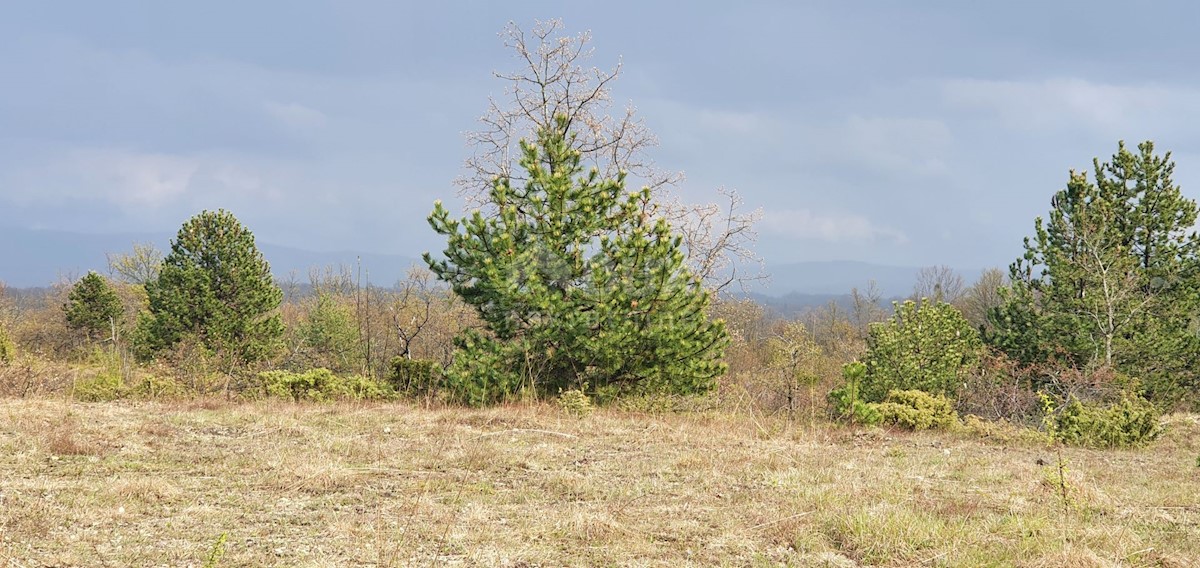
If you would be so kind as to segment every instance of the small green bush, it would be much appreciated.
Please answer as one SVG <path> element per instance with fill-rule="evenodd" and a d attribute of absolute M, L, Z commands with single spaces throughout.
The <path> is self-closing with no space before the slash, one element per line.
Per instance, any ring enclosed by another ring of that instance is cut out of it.
<path fill-rule="evenodd" d="M 1110 448 L 1141 446 L 1155 439 L 1161 431 L 1159 422 L 1160 414 L 1153 404 L 1142 399 L 1127 397 L 1114 404 L 1085 404 L 1074 398 L 1062 408 L 1052 420 L 1053 432 L 1056 438 L 1067 444 L 1091 447 Z"/>
<path fill-rule="evenodd" d="M 120 373 L 104 370 L 91 377 L 78 379 L 75 383 L 72 396 L 81 401 L 90 402 L 102 402 L 116 400 L 125 396 L 125 388 Z"/>
<path fill-rule="evenodd" d="M 560 393 L 557 402 L 560 408 L 565 412 L 573 416 L 581 418 L 590 414 L 595 409 L 589 396 L 584 392 L 586 385 L 581 389 L 571 389 Z"/>
<path fill-rule="evenodd" d="M 142 398 L 151 399 L 180 397 L 188 394 L 188 388 L 176 379 L 168 377 L 162 377 L 155 375 L 147 375 L 134 387 L 133 391 L 135 395 Z"/>
<path fill-rule="evenodd" d="M 1008 443 L 1032 445 L 1044 445 L 1047 441 L 1046 434 L 1036 429 L 1013 423 L 1004 418 L 993 420 L 987 420 L 973 414 L 968 414 L 962 417 L 963 431 L 970 435 L 1003 443 Z"/>
<path fill-rule="evenodd" d="M 867 369 L 866 365 L 860 362 L 853 362 L 843 366 L 843 377 L 846 381 L 844 386 L 829 392 L 828 399 L 838 416 L 845 420 L 866 425 L 878 425 L 882 420 L 882 416 L 874 404 L 866 403 L 860 396 L 861 383 L 866 374 Z"/>
<path fill-rule="evenodd" d="M 16 350 L 15 345 L 8 332 L 6 327 L 2 321 L 0 321 L 0 365 L 6 365 L 12 362 L 16 357 Z"/>
<path fill-rule="evenodd" d="M 918 390 L 894 390 L 889 392 L 884 402 L 871 404 L 880 415 L 882 423 L 892 425 L 911 430 L 942 429 L 951 429 L 959 423 L 957 413 L 953 410 L 952 403 L 943 395 L 934 395 Z"/>
<path fill-rule="evenodd" d="M 387 382 L 398 392 L 413 395 L 419 395 L 428 394 L 434 391 L 443 383 L 445 376 L 442 368 L 437 362 L 429 360 L 413 359 L 402 357 L 396 357 L 391 360 L 386 377 Z"/>
<path fill-rule="evenodd" d="M 389 398 L 393 392 L 387 385 L 375 380 L 357 375 L 339 376 L 327 369 L 319 368 L 300 373 L 279 370 L 262 372 L 258 375 L 262 385 L 263 392 L 268 396 L 289 399 L 295 401 L 362 400 L 379 400 Z"/>

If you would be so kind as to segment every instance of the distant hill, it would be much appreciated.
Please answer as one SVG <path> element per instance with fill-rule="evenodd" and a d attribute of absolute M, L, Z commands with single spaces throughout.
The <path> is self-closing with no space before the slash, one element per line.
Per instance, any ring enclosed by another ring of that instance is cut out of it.
<path fill-rule="evenodd" d="M 13 287 L 34 287 L 50 285 L 61 278 L 73 278 L 81 276 L 90 270 L 107 273 L 107 253 L 131 251 L 133 243 L 152 243 L 165 253 L 173 235 L 145 233 L 105 234 L 100 235 L 0 227 L 0 280 Z M 372 283 L 389 286 L 403 277 L 409 268 L 421 260 L 411 256 L 353 252 L 349 251 L 318 252 L 267 243 L 258 243 L 276 278 L 286 280 L 293 276 L 298 283 L 308 283 L 309 269 L 342 265 L 355 269 L 359 258 Z"/>
<path fill-rule="evenodd" d="M 134 242 L 151 243 L 165 251 L 173 235 L 162 233 L 93 234 L 0 227 L 0 280 L 13 287 L 35 287 L 49 285 L 64 277 L 76 278 L 91 270 L 107 273 L 106 253 L 130 251 Z M 813 306 L 823 305 L 832 300 L 845 303 L 852 288 L 864 290 L 872 280 L 884 298 L 904 296 L 911 292 L 919 267 L 889 266 L 851 261 L 827 261 L 768 264 L 769 282 L 752 287 L 748 292 L 786 313 Z M 388 286 L 403 278 L 410 267 L 421 262 L 418 257 L 396 254 L 360 253 L 352 251 L 320 252 L 267 243 L 258 243 L 278 279 L 307 283 L 310 269 L 342 265 L 356 270 L 360 256 L 365 275 L 374 285 Z M 959 271 L 968 284 L 978 277 L 980 270 Z"/>

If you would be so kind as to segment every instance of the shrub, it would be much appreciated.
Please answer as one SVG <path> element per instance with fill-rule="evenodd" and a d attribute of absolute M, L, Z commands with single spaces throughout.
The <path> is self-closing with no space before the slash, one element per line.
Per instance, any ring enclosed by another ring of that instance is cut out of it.
<path fill-rule="evenodd" d="M 872 324 L 869 331 L 867 352 L 864 358 L 867 373 L 860 386 L 860 398 L 870 402 L 881 402 L 891 390 L 919 390 L 931 393 L 953 396 L 965 373 L 975 365 L 982 345 L 978 332 L 974 330 L 957 309 L 947 303 L 924 301 L 919 302 L 907 301 L 895 306 L 895 313 L 889 321 Z"/>
<path fill-rule="evenodd" d="M 6 365 L 13 362 L 16 357 L 16 350 L 15 345 L 4 323 L 0 320 L 0 365 Z"/>
<path fill-rule="evenodd" d="M 437 362 L 429 360 L 413 359 L 402 357 L 396 357 L 391 360 L 386 377 L 387 382 L 398 392 L 415 395 L 429 394 L 435 390 L 443 383 L 444 377 L 443 369 Z"/>
<path fill-rule="evenodd" d="M 581 418 L 590 414 L 594 409 L 590 398 L 582 389 L 571 389 L 560 393 L 557 401 L 560 408 L 570 415 Z"/>
<path fill-rule="evenodd" d="M 1028 425 L 1035 425 L 1040 415 L 1040 405 L 1038 396 L 1031 386 L 1038 375 L 1038 369 L 1023 365 L 1000 352 L 985 349 L 977 366 L 964 377 L 955 397 L 954 404 L 957 411 L 963 416 L 974 415 L 986 420 L 1003 420 Z"/>
<path fill-rule="evenodd" d="M 73 390 L 73 396 L 80 401 L 91 402 L 102 402 L 115 400 L 121 398 L 125 395 L 125 388 L 120 373 L 109 370 L 104 370 L 91 377 L 78 379 L 75 383 Z"/>
<path fill-rule="evenodd" d="M 176 379 L 168 377 L 160 377 L 156 375 L 146 375 L 133 389 L 134 394 L 139 397 L 149 399 L 180 397 L 187 394 L 188 390 L 186 386 Z"/>
<path fill-rule="evenodd" d="M 950 429 L 959 423 L 957 414 L 953 409 L 951 402 L 943 395 L 933 395 L 917 390 L 890 391 L 884 402 L 871 405 L 880 413 L 882 423 L 898 426 L 909 430 Z"/>
<path fill-rule="evenodd" d="M 843 378 L 847 381 L 843 387 L 830 392 L 828 398 L 835 411 L 842 419 L 866 425 L 875 425 L 881 422 L 882 416 L 875 406 L 861 399 L 860 394 L 861 383 L 866 374 L 867 367 L 863 363 L 855 362 L 843 366 Z"/>
<path fill-rule="evenodd" d="M 1161 431 L 1158 410 L 1149 401 L 1127 397 L 1114 404 L 1085 404 L 1074 398 L 1061 408 L 1050 423 L 1055 437 L 1065 443 L 1089 447 L 1112 448 L 1140 446 L 1154 440 Z"/>
<path fill-rule="evenodd" d="M 263 372 L 258 375 L 262 385 L 263 392 L 268 396 L 290 399 L 294 401 L 364 400 L 377 400 L 389 398 L 393 391 L 386 385 L 373 379 L 359 375 L 339 376 L 327 369 L 317 368 L 301 373 L 280 370 Z"/>

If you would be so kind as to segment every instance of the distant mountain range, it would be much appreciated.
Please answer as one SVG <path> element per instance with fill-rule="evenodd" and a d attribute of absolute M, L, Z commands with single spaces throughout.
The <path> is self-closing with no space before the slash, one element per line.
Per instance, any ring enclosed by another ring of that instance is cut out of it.
<path fill-rule="evenodd" d="M 150 243 L 166 251 L 172 235 L 147 233 L 93 234 L 0 227 L 0 281 L 17 288 L 46 286 L 64 278 L 78 278 L 90 270 L 107 273 L 107 253 L 131 251 L 133 243 Z M 918 267 L 887 266 L 855 261 L 829 261 L 768 264 L 769 282 L 752 288 L 748 293 L 786 313 L 835 300 L 843 303 L 851 288 L 865 289 L 872 280 L 885 298 L 907 295 L 912 289 Z M 351 251 L 319 252 L 261 242 L 260 247 L 278 279 L 306 283 L 311 269 L 342 265 L 356 270 L 359 260 L 373 283 L 386 286 L 402 279 L 410 267 L 421 262 L 418 257 L 394 254 L 359 253 Z M 969 284 L 978 276 L 980 270 L 959 270 Z"/>

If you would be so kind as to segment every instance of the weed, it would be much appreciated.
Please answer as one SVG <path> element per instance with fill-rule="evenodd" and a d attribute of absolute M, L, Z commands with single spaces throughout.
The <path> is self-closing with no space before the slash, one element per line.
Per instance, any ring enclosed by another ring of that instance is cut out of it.
<path fill-rule="evenodd" d="M 225 554 L 228 533 L 222 532 L 213 544 L 203 564 L 203 568 L 216 568 Z"/>

